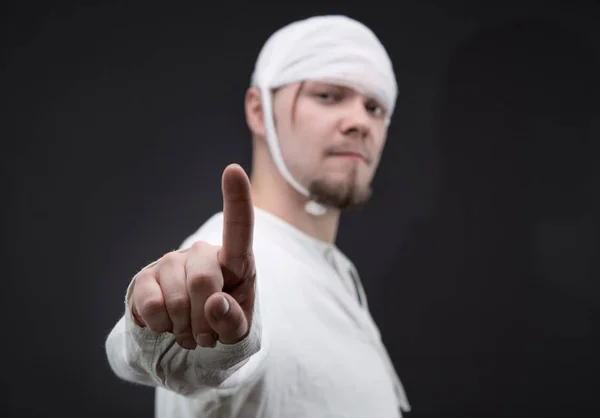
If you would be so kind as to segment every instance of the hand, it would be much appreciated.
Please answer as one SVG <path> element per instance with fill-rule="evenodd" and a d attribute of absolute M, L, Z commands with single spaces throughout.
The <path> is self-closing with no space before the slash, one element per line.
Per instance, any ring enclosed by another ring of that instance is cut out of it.
<path fill-rule="evenodd" d="M 254 223 L 254 215 L 248 176 L 239 165 L 231 164 L 223 171 L 222 182 L 224 221 L 222 246 L 218 247 L 200 241 L 193 244 L 189 249 L 167 253 L 153 265 L 141 271 L 135 279 L 130 297 L 131 311 L 134 321 L 138 326 L 147 327 L 155 332 L 173 332 L 178 344 L 184 349 L 195 349 L 196 344 L 206 347 L 213 347 L 218 339 L 222 344 L 235 344 L 246 337 L 252 324 L 255 291 L 256 271 L 252 247 Z"/>

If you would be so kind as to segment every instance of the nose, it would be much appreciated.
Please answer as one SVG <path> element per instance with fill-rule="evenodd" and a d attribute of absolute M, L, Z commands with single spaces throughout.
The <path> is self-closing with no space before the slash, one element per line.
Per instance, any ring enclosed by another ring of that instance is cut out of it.
<path fill-rule="evenodd" d="M 343 117 L 341 121 L 341 130 L 346 135 L 356 136 L 362 139 L 368 135 L 371 129 L 372 119 L 366 108 L 364 101 L 360 98 L 357 98 L 348 103 L 344 110 Z"/>

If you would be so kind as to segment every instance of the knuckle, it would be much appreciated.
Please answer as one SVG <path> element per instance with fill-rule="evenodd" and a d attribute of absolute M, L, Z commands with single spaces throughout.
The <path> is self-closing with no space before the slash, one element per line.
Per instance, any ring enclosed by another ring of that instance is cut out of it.
<path fill-rule="evenodd" d="M 155 317 L 165 312 L 165 306 L 162 297 L 158 296 L 154 296 L 145 299 L 142 303 L 141 306 L 137 307 L 139 314 L 143 317 Z"/>
<path fill-rule="evenodd" d="M 138 287 L 137 284 L 152 281 L 156 280 L 155 279 L 154 272 L 153 268 L 149 268 L 145 270 L 144 270 L 137 275 L 135 276 L 134 289 L 133 287 L 134 293 Z"/>
<path fill-rule="evenodd" d="M 204 241 L 200 241 L 197 241 L 192 244 L 191 249 L 195 252 L 199 252 L 206 251 L 207 247 L 208 249 L 209 244 Z"/>
<path fill-rule="evenodd" d="M 175 295 L 177 296 L 172 296 L 168 298 L 166 303 L 169 310 L 173 312 L 180 313 L 178 312 L 186 311 L 189 307 L 189 301 L 187 297 L 182 295 Z"/>
<path fill-rule="evenodd" d="M 188 285 L 190 292 L 198 293 L 199 292 L 203 292 L 207 290 L 212 289 L 215 285 L 215 280 L 210 274 L 202 272 L 203 273 L 197 273 L 193 275 L 188 278 Z"/>
<path fill-rule="evenodd" d="M 162 257 L 161 264 L 163 266 L 175 266 L 181 263 L 181 254 L 176 252 L 171 252 L 166 254 Z"/>

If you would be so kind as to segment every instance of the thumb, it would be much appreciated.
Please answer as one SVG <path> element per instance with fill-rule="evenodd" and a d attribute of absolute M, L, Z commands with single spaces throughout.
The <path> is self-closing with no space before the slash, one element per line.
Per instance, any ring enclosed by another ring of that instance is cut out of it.
<path fill-rule="evenodd" d="M 209 297 L 205 304 L 205 316 L 210 326 L 218 335 L 218 340 L 224 344 L 234 344 L 245 338 L 249 330 L 249 323 L 243 310 L 237 301 L 232 296 L 222 292 L 217 292 Z"/>

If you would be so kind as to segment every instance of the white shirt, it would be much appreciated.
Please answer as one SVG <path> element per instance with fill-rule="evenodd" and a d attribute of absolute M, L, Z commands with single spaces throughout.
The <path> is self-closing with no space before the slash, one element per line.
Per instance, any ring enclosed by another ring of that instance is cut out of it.
<path fill-rule="evenodd" d="M 313 238 L 280 219 L 255 207 L 254 249 L 257 271 L 257 290 L 254 320 L 249 337 L 234 345 L 225 345 L 218 342 L 216 347 L 185 350 L 178 346 L 170 333 L 158 334 L 134 324 L 126 303 L 125 312 L 107 338 L 106 347 L 109 362 L 116 375 L 128 381 L 156 388 L 155 416 L 159 418 L 236 417 L 242 418 L 258 417 L 281 418 L 292 417 L 397 418 L 410 409 L 404 390 L 380 338 L 379 331 L 368 310 L 364 292 L 354 266 L 337 247 Z M 221 246 L 223 214 L 218 212 L 181 245 L 184 249 L 201 240 Z"/>

